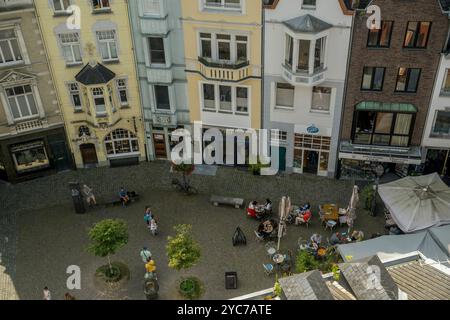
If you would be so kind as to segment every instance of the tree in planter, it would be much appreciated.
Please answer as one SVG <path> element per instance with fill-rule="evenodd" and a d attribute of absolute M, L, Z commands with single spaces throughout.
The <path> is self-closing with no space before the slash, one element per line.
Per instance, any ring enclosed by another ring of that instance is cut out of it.
<path fill-rule="evenodd" d="M 118 219 L 106 219 L 95 224 L 89 231 L 89 236 L 91 243 L 87 250 L 97 256 L 104 258 L 106 257 L 108 262 L 108 268 L 109 272 L 105 272 L 105 276 L 108 278 L 113 278 L 118 275 L 116 273 L 121 271 L 114 271 L 113 265 L 111 262 L 110 256 L 114 254 L 128 242 L 128 233 L 125 221 Z"/>
<path fill-rule="evenodd" d="M 367 184 L 363 189 L 361 193 L 361 196 L 364 202 L 365 208 L 367 210 L 371 210 L 372 208 L 372 201 L 374 201 L 375 194 L 375 190 L 374 189 L 373 184 Z"/>
<path fill-rule="evenodd" d="M 169 260 L 169 266 L 177 271 L 186 270 L 190 268 L 196 264 L 200 258 L 201 254 L 201 250 L 199 245 L 192 237 L 192 225 L 181 224 L 174 227 L 176 234 L 174 237 L 170 236 L 168 238 L 168 243 L 166 247 Z M 192 277 L 185 279 L 181 282 L 180 287 L 181 292 L 191 299 L 196 298 L 201 294 L 201 285 L 198 279 Z"/>

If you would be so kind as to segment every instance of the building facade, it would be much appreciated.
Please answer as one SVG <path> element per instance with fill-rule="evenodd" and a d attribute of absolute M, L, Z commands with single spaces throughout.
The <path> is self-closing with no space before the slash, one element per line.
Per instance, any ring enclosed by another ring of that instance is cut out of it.
<path fill-rule="evenodd" d="M 64 121 L 60 112 L 55 87 L 46 56 L 46 51 L 41 34 L 32 0 L 23 0 L 19 1 L 0 1 L 0 179 L 16 182 L 54 172 L 72 168 L 72 163 L 64 127 Z"/>
<path fill-rule="evenodd" d="M 376 169 L 382 165 L 385 172 L 394 172 L 401 176 L 422 170 L 422 159 L 421 144 L 442 49 L 447 39 L 448 27 L 448 18 L 443 13 L 439 1 L 417 0 L 410 4 L 391 0 L 375 0 L 371 1 L 359 1 L 360 6 L 354 16 L 353 30 L 343 116 L 341 128 L 340 158 L 340 173 L 342 178 L 374 179 Z M 364 8 L 369 2 L 381 9 L 381 22 L 379 27 L 373 24 L 368 29 L 367 22 L 369 16 Z"/>
<path fill-rule="evenodd" d="M 297 173 L 307 173 L 331 177 L 335 176 L 339 134 L 339 129 L 342 111 L 344 89 L 351 31 L 352 15 L 346 15 L 338 1 L 282 0 L 284 1 L 266 1 L 265 11 L 264 70 L 264 128 L 280 130 L 279 136 L 271 137 L 280 143 L 280 169 Z"/>
<path fill-rule="evenodd" d="M 162 159 L 170 159 L 171 141 L 171 132 L 180 127 L 189 127 L 190 122 L 186 86 L 186 79 L 184 55 L 184 42 L 181 21 L 181 0 L 137 0 L 128 2 L 130 13 L 130 19 L 133 30 L 135 51 L 145 126 L 147 152 L 149 160 Z"/>
<path fill-rule="evenodd" d="M 182 19 L 184 35 L 187 87 L 191 123 L 201 120 L 204 129 L 209 128 L 216 128 L 223 131 L 227 129 L 260 129 L 262 124 L 261 118 L 262 74 L 262 1 L 244 0 L 189 0 L 182 2 Z"/>
<path fill-rule="evenodd" d="M 145 159 L 145 141 L 139 91 L 136 73 L 131 30 L 128 14 L 127 2 L 120 0 L 44 0 L 35 2 L 43 35 L 56 84 L 71 149 L 78 168 L 101 166 L 117 166 L 133 164 Z"/>

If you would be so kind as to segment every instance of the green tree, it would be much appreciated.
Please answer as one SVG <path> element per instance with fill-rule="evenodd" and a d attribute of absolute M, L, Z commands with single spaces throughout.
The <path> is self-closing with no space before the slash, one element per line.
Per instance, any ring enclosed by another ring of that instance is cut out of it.
<path fill-rule="evenodd" d="M 89 237 L 91 242 L 88 248 L 88 251 L 99 257 L 107 258 L 111 275 L 114 273 L 110 258 L 110 256 L 114 254 L 128 242 L 128 234 L 126 222 L 119 219 L 106 219 L 95 224 L 89 231 Z"/>
<path fill-rule="evenodd" d="M 169 267 L 179 271 L 183 269 L 188 269 L 195 265 L 200 258 L 201 254 L 201 250 L 199 244 L 193 239 L 192 234 L 192 225 L 182 224 L 174 227 L 176 234 L 174 237 L 170 236 L 168 238 L 168 243 L 166 247 L 167 251 L 167 255 L 169 259 Z"/>
<path fill-rule="evenodd" d="M 305 250 L 298 252 L 298 254 L 296 260 L 296 271 L 297 273 L 301 273 L 310 271 L 318 269 L 320 266 L 320 264 L 315 258 L 312 254 Z"/>

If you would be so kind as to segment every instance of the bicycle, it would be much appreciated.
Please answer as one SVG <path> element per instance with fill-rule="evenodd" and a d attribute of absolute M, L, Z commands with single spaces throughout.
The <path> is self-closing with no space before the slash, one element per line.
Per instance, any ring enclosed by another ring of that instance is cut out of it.
<path fill-rule="evenodd" d="M 181 181 L 177 179 L 173 179 L 172 181 L 172 185 L 174 185 L 178 191 L 183 192 L 187 195 L 193 195 L 198 194 L 198 190 L 194 187 L 193 187 L 187 182 L 181 182 Z"/>

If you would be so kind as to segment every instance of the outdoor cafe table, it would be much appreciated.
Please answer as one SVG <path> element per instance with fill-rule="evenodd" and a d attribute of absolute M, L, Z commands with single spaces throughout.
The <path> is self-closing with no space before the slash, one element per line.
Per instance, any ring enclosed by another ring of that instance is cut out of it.
<path fill-rule="evenodd" d="M 324 214 L 324 220 L 325 222 L 330 220 L 337 221 L 339 220 L 339 209 L 337 205 L 333 204 L 326 204 L 322 205 L 322 211 Z"/>

